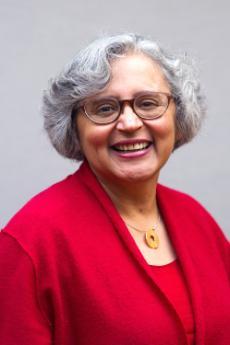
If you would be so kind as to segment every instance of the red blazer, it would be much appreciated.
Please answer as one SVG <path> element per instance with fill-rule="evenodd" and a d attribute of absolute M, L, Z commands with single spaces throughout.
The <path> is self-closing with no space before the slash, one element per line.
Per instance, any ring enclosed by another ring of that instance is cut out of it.
<path fill-rule="evenodd" d="M 117 211 L 85 162 L 78 172 L 36 196 L 14 217 L 0 234 L 0 334 L 1 344 L 8 345 L 100 345 L 186 345 L 186 338 L 184 328 L 173 306 L 154 281 L 150 266 L 146 262 Z M 230 345 L 230 325 L 229 244 L 213 219 L 202 206 L 188 196 L 158 184 L 157 197 L 160 209 L 184 272 L 191 294 L 196 330 L 196 345 Z"/>

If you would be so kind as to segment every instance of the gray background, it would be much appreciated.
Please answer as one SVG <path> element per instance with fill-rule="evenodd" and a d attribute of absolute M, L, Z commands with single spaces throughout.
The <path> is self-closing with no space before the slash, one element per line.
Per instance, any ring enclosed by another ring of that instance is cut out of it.
<path fill-rule="evenodd" d="M 136 1 L 126 0 L 106 1 L 98 0 L 94 1 L 22 0 L 0 0 L 0 39 L 1 45 L 0 68 L 1 119 L 0 134 L 1 175 L 0 180 L 0 223 L 2 227 L 16 211 L 30 198 L 41 190 L 75 170 L 78 165 L 62 158 L 51 147 L 42 128 L 42 119 L 39 112 L 42 89 L 46 88 L 48 79 L 57 73 L 68 60 L 82 47 L 102 32 L 115 33 L 125 31 L 132 31 L 151 36 L 170 49 L 186 51 L 198 59 L 201 72 L 201 77 L 208 99 L 208 117 L 200 134 L 194 141 L 175 152 L 162 172 L 160 181 L 165 184 L 184 191 L 194 196 L 214 215 L 226 234 L 230 235 L 229 198 L 230 185 L 229 180 L 229 150 L 230 146 L 229 129 L 229 81 L 230 77 L 229 64 L 230 59 L 229 36 L 230 23 L 229 16 L 229 1 L 181 1 L 177 0 L 169 1 Z"/>

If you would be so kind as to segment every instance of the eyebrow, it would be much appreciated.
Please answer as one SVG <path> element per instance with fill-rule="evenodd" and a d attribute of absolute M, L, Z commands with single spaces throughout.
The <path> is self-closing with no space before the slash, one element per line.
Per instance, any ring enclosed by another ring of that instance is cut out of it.
<path fill-rule="evenodd" d="M 165 91 L 147 90 L 143 90 L 141 91 L 135 92 L 132 97 L 127 99 L 125 98 L 121 98 L 121 97 L 110 94 L 106 95 L 96 95 L 88 98 L 108 99 L 106 98 L 109 98 L 118 99 L 119 101 L 126 100 L 130 100 L 138 96 L 138 95 L 152 93 L 164 93 L 169 95 L 171 94 L 170 91 Z"/>

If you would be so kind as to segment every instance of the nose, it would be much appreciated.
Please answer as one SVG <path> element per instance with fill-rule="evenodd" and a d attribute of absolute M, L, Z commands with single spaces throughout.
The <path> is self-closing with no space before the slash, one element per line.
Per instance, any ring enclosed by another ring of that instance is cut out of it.
<path fill-rule="evenodd" d="M 125 131 L 132 132 L 137 130 L 143 126 L 143 124 L 142 119 L 137 116 L 130 105 L 128 104 L 124 104 L 119 117 L 117 121 L 116 128 L 121 131 Z"/>

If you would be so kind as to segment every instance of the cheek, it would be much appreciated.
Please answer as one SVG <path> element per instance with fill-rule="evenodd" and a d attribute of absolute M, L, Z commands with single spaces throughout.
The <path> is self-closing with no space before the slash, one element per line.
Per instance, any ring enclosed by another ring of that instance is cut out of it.
<path fill-rule="evenodd" d="M 78 136 L 80 143 L 81 149 L 82 147 L 83 152 L 90 151 L 98 150 L 100 148 L 104 147 L 108 147 L 109 143 L 108 145 L 110 134 L 110 128 L 107 128 L 107 126 L 99 126 L 92 123 L 88 120 L 79 116 L 79 118 L 77 122 L 77 130 Z"/>
<path fill-rule="evenodd" d="M 159 122 L 156 122 L 152 128 L 155 138 L 161 139 L 164 140 L 175 140 L 175 126 L 174 119 L 167 120 L 162 118 Z"/>
<path fill-rule="evenodd" d="M 165 141 L 174 145 L 176 137 L 176 128 L 175 124 L 176 114 L 176 108 L 174 104 L 172 104 L 169 108 L 167 112 L 165 113 L 163 117 L 159 118 L 159 121 L 156 122 L 156 127 L 157 127 L 156 131 L 159 138 L 160 139 L 165 140 Z"/>
<path fill-rule="evenodd" d="M 84 142 L 87 144 L 93 145 L 95 148 L 108 147 L 109 145 L 109 132 L 104 129 L 100 127 L 98 128 L 92 128 L 86 132 L 85 133 L 84 138 Z"/>

